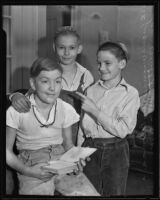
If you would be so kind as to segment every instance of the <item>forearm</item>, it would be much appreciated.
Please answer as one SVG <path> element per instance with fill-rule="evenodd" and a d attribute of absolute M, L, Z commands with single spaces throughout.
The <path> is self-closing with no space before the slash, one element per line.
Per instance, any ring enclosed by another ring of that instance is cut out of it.
<path fill-rule="evenodd" d="M 66 128 L 62 130 L 63 142 L 63 146 L 65 151 L 69 150 L 70 148 L 74 146 L 72 139 L 72 131 L 71 127 L 67 127 L 69 128 Z"/>
<path fill-rule="evenodd" d="M 65 151 L 67 151 L 75 145 L 73 144 L 72 140 L 69 141 L 63 141 L 63 146 Z"/>
<path fill-rule="evenodd" d="M 93 113 L 98 125 L 100 126 L 109 133 L 115 136 L 122 138 L 126 137 L 127 134 L 131 134 L 133 131 L 136 125 L 137 119 L 137 114 L 139 107 L 140 104 L 138 95 L 134 95 L 129 98 L 128 98 L 126 102 L 120 106 L 114 107 L 113 111 L 108 113 L 107 110 L 101 110 L 98 108 L 97 107 Z"/>
<path fill-rule="evenodd" d="M 125 121 L 121 120 L 117 119 L 112 117 L 114 116 L 109 116 L 105 113 L 103 112 L 99 112 L 96 117 L 98 125 L 101 126 L 101 127 L 112 135 L 117 137 L 124 138 L 128 133 L 128 128 L 124 122 Z"/>
<path fill-rule="evenodd" d="M 7 149 L 6 152 L 6 161 L 8 165 L 9 166 L 18 172 L 22 174 L 29 174 L 30 169 L 20 161 L 14 153 Z"/>
<path fill-rule="evenodd" d="M 110 116 L 105 113 L 102 111 L 98 113 L 96 118 L 97 120 L 97 124 L 112 135 L 122 138 L 126 137 L 127 135 L 132 133 L 136 125 L 137 118 L 136 109 L 135 112 L 133 115 L 128 115 L 125 113 L 120 113 L 122 114 L 115 113 Z"/>

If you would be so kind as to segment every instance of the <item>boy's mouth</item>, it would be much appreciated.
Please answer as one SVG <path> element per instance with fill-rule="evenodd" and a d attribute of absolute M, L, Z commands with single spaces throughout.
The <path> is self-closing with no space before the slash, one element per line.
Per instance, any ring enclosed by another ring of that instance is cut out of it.
<path fill-rule="evenodd" d="M 63 57 L 64 60 L 70 60 L 72 58 L 69 58 Z"/>
<path fill-rule="evenodd" d="M 57 94 L 53 93 L 55 94 L 49 94 L 47 93 L 48 96 L 55 96 Z"/>
<path fill-rule="evenodd" d="M 106 75 L 110 73 L 105 71 L 100 71 L 101 75 Z"/>

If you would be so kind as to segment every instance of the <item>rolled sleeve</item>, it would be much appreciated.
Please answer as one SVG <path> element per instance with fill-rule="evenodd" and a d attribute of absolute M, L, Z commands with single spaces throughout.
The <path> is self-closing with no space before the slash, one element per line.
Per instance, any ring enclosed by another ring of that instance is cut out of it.
<path fill-rule="evenodd" d="M 11 106 L 7 109 L 6 116 L 6 125 L 12 128 L 18 129 L 19 125 L 19 113 Z"/>
<path fill-rule="evenodd" d="M 98 124 L 105 130 L 111 134 L 111 135 L 116 136 L 122 138 L 126 137 L 127 134 L 131 134 L 134 129 L 136 125 L 137 119 L 137 113 L 140 106 L 139 96 L 134 94 L 135 95 L 131 96 L 123 107 L 120 108 L 118 107 L 117 106 L 112 114 L 112 116 L 107 115 L 105 112 L 101 111 L 99 113 L 97 117 Z"/>

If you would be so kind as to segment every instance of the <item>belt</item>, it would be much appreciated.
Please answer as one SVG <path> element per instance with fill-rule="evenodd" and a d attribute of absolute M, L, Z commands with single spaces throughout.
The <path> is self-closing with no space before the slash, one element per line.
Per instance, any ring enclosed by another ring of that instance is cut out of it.
<path fill-rule="evenodd" d="M 105 141 L 103 142 L 110 144 L 114 143 L 118 143 L 125 140 L 125 138 L 122 138 L 115 137 L 111 138 L 92 138 L 93 141 L 101 142 Z"/>
<path fill-rule="evenodd" d="M 25 149 L 19 150 L 19 153 L 21 153 L 25 151 L 27 151 L 29 153 L 34 153 L 39 152 L 37 153 L 42 152 L 50 152 L 59 147 L 60 146 L 62 145 L 60 144 L 57 144 L 53 145 L 49 145 L 49 146 L 38 149 L 33 150 L 27 149 Z"/>
<path fill-rule="evenodd" d="M 93 138 L 89 137 L 84 140 L 88 143 L 86 144 L 93 144 L 100 147 L 102 146 L 106 147 L 104 146 L 113 147 L 114 147 L 118 145 L 118 146 L 120 145 L 124 145 L 122 144 L 126 143 L 126 138 L 120 138 L 116 137 L 112 138 Z"/>

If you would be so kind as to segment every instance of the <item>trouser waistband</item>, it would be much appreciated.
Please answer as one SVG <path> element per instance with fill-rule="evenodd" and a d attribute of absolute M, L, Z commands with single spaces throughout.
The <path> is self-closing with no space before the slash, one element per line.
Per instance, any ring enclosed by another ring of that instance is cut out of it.
<path fill-rule="evenodd" d="M 37 153 L 42 152 L 49 152 L 57 149 L 58 148 L 62 146 L 61 144 L 57 144 L 55 145 L 51 145 L 38 149 L 33 150 L 27 149 L 25 149 L 19 150 L 19 153 L 26 152 L 30 153 L 34 153 L 39 152 Z"/>
<path fill-rule="evenodd" d="M 94 138 L 88 137 L 90 138 L 86 138 L 85 143 L 88 143 L 96 145 L 100 147 L 103 146 L 113 147 L 118 145 L 119 146 L 120 146 L 127 142 L 126 138 L 120 138 L 116 137 L 112 138 Z"/>

